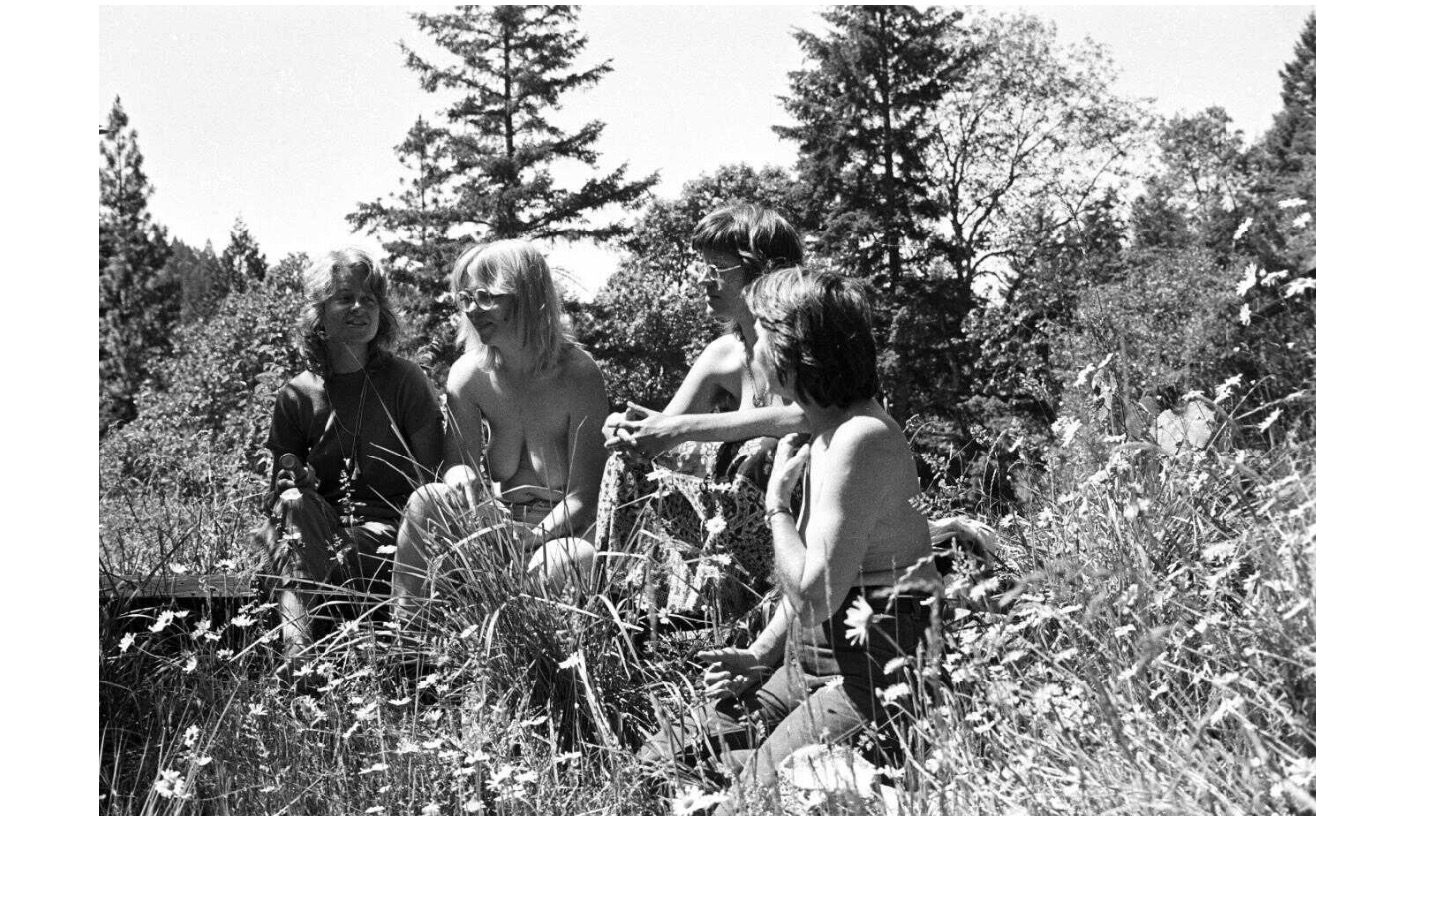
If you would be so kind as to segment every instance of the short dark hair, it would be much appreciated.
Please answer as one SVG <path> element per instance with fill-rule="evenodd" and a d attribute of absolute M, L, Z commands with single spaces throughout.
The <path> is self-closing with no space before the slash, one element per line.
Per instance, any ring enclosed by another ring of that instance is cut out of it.
<path fill-rule="evenodd" d="M 754 203 L 744 203 L 715 209 L 699 222 L 692 233 L 691 246 L 695 251 L 730 252 L 742 259 L 747 283 L 768 271 L 784 267 L 802 265 L 804 252 L 800 236 L 786 219 L 774 210 Z"/>
<path fill-rule="evenodd" d="M 297 329 L 302 355 L 308 368 L 320 376 L 329 376 L 331 372 L 326 341 L 320 327 L 326 302 L 345 278 L 352 275 L 359 279 L 368 293 L 376 297 L 379 316 L 377 333 L 368 346 L 369 358 L 367 367 L 378 365 L 392 356 L 400 338 L 400 322 L 390 301 L 387 276 L 379 263 L 365 250 L 353 246 L 324 253 L 307 267 L 303 279 L 306 304 L 302 311 Z"/>
<path fill-rule="evenodd" d="M 824 407 L 845 407 L 879 395 L 877 356 L 869 299 L 863 281 L 836 273 L 791 267 L 765 274 L 747 287 L 747 304 L 759 324 L 769 333 L 774 370 L 784 385 L 791 386 L 799 399 Z"/>

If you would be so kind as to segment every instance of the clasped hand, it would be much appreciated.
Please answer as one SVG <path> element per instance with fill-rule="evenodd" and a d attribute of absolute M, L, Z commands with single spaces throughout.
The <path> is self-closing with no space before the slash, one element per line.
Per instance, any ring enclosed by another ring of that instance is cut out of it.
<path fill-rule="evenodd" d="M 769 670 L 763 665 L 757 655 L 748 649 L 722 648 L 700 651 L 696 656 L 697 660 L 707 666 L 703 674 L 703 687 L 705 695 L 712 699 L 720 699 L 741 694 L 757 683 L 768 674 Z"/>
<path fill-rule="evenodd" d="M 660 411 L 652 410 L 628 401 L 625 412 L 611 414 L 606 420 L 602 430 L 606 437 L 605 446 L 607 450 L 637 454 L 648 459 L 668 450 L 680 442 L 671 432 L 670 425 L 675 417 Z"/>

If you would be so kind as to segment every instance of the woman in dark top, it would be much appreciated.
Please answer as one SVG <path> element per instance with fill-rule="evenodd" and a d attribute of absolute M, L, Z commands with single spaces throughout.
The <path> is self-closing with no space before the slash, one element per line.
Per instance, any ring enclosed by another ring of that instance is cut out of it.
<path fill-rule="evenodd" d="M 370 582 L 388 579 L 387 556 L 376 551 L 394 545 L 401 516 L 414 485 L 432 480 L 440 459 L 442 438 L 441 412 L 427 377 L 415 363 L 393 355 L 399 323 L 389 303 L 386 276 L 369 254 L 354 248 L 326 253 L 306 271 L 305 288 L 309 302 L 301 318 L 300 335 L 308 367 L 280 389 L 266 446 L 273 455 L 268 549 L 277 589 L 287 656 L 293 657 L 310 644 L 315 635 L 315 587 L 323 582 L 368 592 Z"/>

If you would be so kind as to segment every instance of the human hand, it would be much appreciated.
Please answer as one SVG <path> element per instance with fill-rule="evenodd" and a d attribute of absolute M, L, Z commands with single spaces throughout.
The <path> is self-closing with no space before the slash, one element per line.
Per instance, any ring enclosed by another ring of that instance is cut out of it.
<path fill-rule="evenodd" d="M 792 433 L 782 439 L 776 449 L 766 495 L 766 509 L 789 509 L 794 486 L 803 473 L 809 460 L 810 448 L 807 435 Z"/>
<path fill-rule="evenodd" d="M 672 430 L 672 424 L 675 417 L 659 411 L 649 409 L 632 402 L 627 402 L 625 413 L 608 416 L 604 429 L 607 433 L 606 449 L 624 452 L 632 452 L 648 459 L 666 451 L 679 443 Z"/>
<path fill-rule="evenodd" d="M 444 474 L 443 483 L 447 489 L 463 497 L 468 506 L 473 508 L 479 506 L 481 502 L 489 498 L 488 487 L 477 471 L 469 465 L 459 464 L 449 468 Z"/>
<path fill-rule="evenodd" d="M 314 469 L 307 463 L 302 463 L 295 454 L 285 453 L 280 456 L 276 463 L 277 468 L 275 482 L 277 492 L 283 492 L 290 489 L 312 487 L 318 480 Z"/>
<path fill-rule="evenodd" d="M 719 648 L 719 649 L 700 651 L 695 658 L 706 666 L 703 676 L 703 687 L 705 695 L 712 699 L 720 699 L 741 694 L 756 684 L 767 675 L 769 670 L 763 665 L 757 655 L 749 649 Z"/>

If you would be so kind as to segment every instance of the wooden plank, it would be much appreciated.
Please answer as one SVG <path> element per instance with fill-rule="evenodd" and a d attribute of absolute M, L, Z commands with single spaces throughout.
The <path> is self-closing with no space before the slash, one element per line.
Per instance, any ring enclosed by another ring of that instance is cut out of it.
<path fill-rule="evenodd" d="M 166 599 L 192 599 L 249 597 L 252 593 L 251 577 L 224 573 L 192 575 L 158 574 L 147 575 L 99 573 L 99 591 L 101 595 Z"/>

